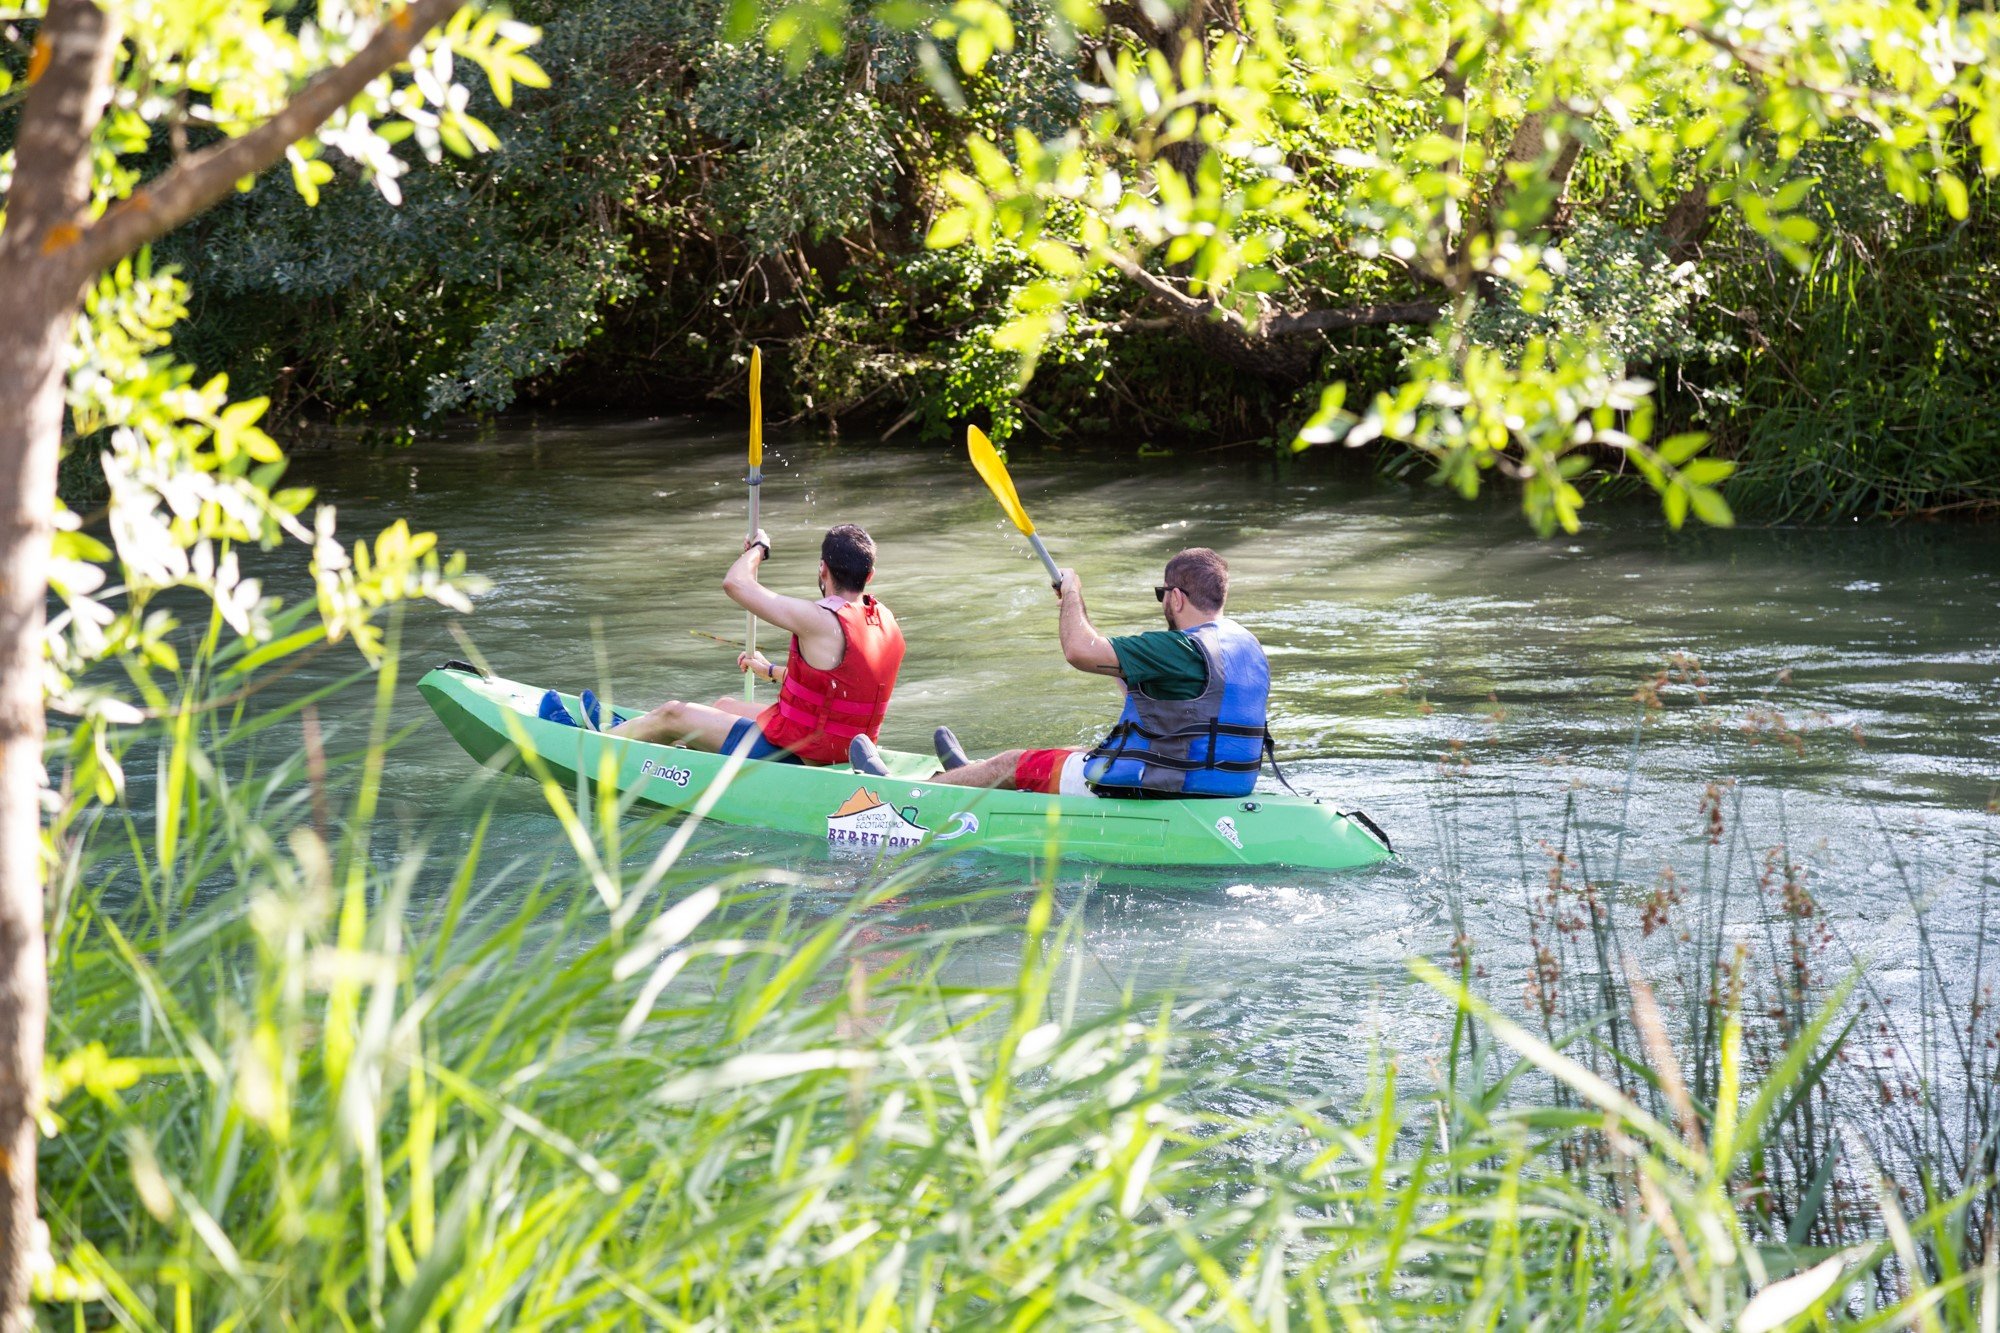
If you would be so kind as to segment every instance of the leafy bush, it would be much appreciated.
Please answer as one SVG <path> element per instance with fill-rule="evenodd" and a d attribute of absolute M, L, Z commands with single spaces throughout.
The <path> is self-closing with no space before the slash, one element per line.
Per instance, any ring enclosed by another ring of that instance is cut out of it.
<path fill-rule="evenodd" d="M 555 87 L 504 110 L 478 91 L 471 107 L 501 135 L 502 151 L 470 163 L 440 155 L 401 176 L 405 208 L 390 211 L 354 173 L 327 181 L 313 210 L 269 181 L 174 243 L 196 290 L 188 353 L 285 407 L 394 419 L 501 410 L 513 402 L 673 404 L 736 393 L 744 342 L 774 354 L 771 387 L 793 417 L 949 438 L 971 418 L 994 430 L 1227 443 L 1345 438 L 1377 447 L 1391 472 L 1428 459 L 1460 490 L 1500 472 L 1525 482 L 1536 522 L 1566 522 L 1583 497 L 1555 454 L 1662 485 L 1672 515 L 1726 516 L 1725 492 L 1771 515 L 1984 510 L 2000 500 L 1980 381 L 1995 313 L 1988 191 L 1965 161 L 1987 121 L 1969 111 L 1952 135 L 1926 120 L 1956 98 L 1905 97 L 1903 66 L 1847 71 L 1875 87 L 1868 118 L 1778 65 L 1896 45 L 1854 36 L 1907 20 L 1852 6 L 1799 23 L 1792 46 L 1706 28 L 1652 31 L 1652 11 L 1584 26 L 1561 60 L 1540 59 L 1536 21 L 1449 20 L 1491 42 L 1450 77 L 1436 77 L 1446 20 L 1398 9 L 1371 18 L 1310 8 L 1264 22 L 1201 5 L 1188 30 L 1136 8 L 775 5 L 759 34 L 714 0 L 574 0 L 529 6 Z M 1401 306 L 1415 312 L 1320 334 L 1232 341 L 1221 307 L 1263 318 Z M 1708 431 L 1724 446 L 1700 480 L 1627 428 L 1651 381 L 1664 384 L 1663 435 L 1684 445 Z M 1117 247 L 1167 288 L 1222 305 L 1195 320 L 1099 262 Z M 1704 54 L 1748 52 L 1747 83 L 1703 84 Z M 974 228 L 973 195 L 1038 221 Z M 1333 49 L 1365 53 L 1389 73 L 1348 78 Z M 1183 49 L 1244 66 L 1181 71 L 1166 57 Z M 1435 410 L 1403 411 L 1394 389 L 1437 387 Z M 1551 346 L 1591 373 L 1550 376 L 1536 361 Z M 1603 413 L 1550 407 L 1587 388 Z M 1461 420 L 1448 404 L 1463 395 L 1491 406 Z M 1109 194 L 1077 189 L 1086 162 Z M 940 42 L 971 62 L 948 69 Z M 1265 38 L 1237 45 L 1245 21 Z"/>

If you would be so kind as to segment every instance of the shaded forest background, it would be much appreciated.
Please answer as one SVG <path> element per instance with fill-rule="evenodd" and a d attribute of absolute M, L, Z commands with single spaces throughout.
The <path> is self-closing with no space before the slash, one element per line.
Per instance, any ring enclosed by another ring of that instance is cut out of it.
<path fill-rule="evenodd" d="M 940 206 L 939 173 L 962 162 L 967 131 L 1059 133 L 1084 118 L 1078 83 L 1105 43 L 1174 49 L 1234 23 L 1227 0 L 1179 16 L 1114 4 L 1104 33 L 1073 44 L 1017 9 L 1020 40 L 963 81 L 956 106 L 923 73 L 918 40 L 857 17 L 843 52 L 794 73 L 760 42 L 726 42 L 724 6 L 699 0 L 530 0 L 518 13 L 546 30 L 536 55 L 553 82 L 500 108 L 481 84 L 470 108 L 501 135 L 497 153 L 414 162 L 393 208 L 345 162 L 312 208 L 279 172 L 172 237 L 159 253 L 191 281 L 193 313 L 175 343 L 204 372 L 227 371 L 238 395 L 271 394 L 284 418 L 362 420 L 401 433 L 443 417 L 518 409 L 678 411 L 741 403 L 747 344 L 765 347 L 772 418 L 853 438 L 948 439 L 968 419 L 1011 433 L 1180 447 L 1289 442 L 1328 381 L 1345 380 L 1361 394 L 1392 383 L 1439 307 L 1413 269 L 1355 246 L 1357 229 L 1333 206 L 1288 234 L 1279 266 L 1287 284 L 1263 337 L 1233 337 L 1174 297 L 1170 274 L 1130 273 L 1076 310 L 1023 391 L 1016 358 L 988 341 L 1036 270 L 1024 255 L 924 245 Z M 1659 382 L 1666 425 L 1707 431 L 1740 468 L 1728 491 L 1737 508 L 1762 518 L 1979 512 L 2000 506 L 2000 434 L 1987 399 L 2000 320 L 2000 231 L 1990 190 L 1975 182 L 1968 218 L 1894 200 L 1851 144 L 1837 137 L 1809 146 L 1815 258 L 1801 273 L 1729 211 L 1704 207 L 1696 181 L 1683 196 L 1647 199 L 1585 144 L 1559 159 L 1554 236 L 1567 264 L 1548 308 L 1527 315 L 1506 290 L 1489 292 L 1484 336 L 1502 342 L 1588 320 L 1608 329 L 1631 372 Z M 1285 151 L 1301 181 L 1335 177 L 1341 146 L 1303 133 Z M 1375 135 L 1408 137 L 1430 123 L 1425 99 L 1384 97 Z M 1377 465 L 1392 474 L 1430 471 L 1393 442 L 1374 444 Z"/>

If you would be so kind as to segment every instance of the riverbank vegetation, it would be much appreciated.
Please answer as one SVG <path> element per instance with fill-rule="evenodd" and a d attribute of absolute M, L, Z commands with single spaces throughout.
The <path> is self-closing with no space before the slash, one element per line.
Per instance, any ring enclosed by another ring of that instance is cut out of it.
<path fill-rule="evenodd" d="M 483 850 L 492 806 L 531 789 L 469 786 L 447 826 L 383 824 L 377 784 L 393 756 L 383 711 L 369 740 L 321 734 L 305 697 L 276 710 L 207 709 L 124 736 L 120 757 L 173 756 L 151 801 L 67 829 L 53 895 L 51 1081 L 43 1185 L 56 1265 L 40 1284 L 49 1314 L 139 1328 L 279 1322 L 369 1325 L 840 1326 L 1401 1327 L 1448 1318 L 1595 1328 L 1981 1327 L 2000 1299 L 1993 1239 L 1990 1010 L 1952 1004 L 1983 985 L 1923 942 L 1924 1005 L 1911 1015 L 1824 943 L 1833 936 L 1781 847 L 1766 855 L 1730 793 L 1691 813 L 1710 835 L 1702 875 L 1650 892 L 1619 880 L 1575 830 L 1550 830 L 1546 889 L 1524 883 L 1539 940 L 1524 969 L 1465 939 L 1418 974 L 1435 990 L 1432 1050 L 1379 1050 L 1364 1098 L 1325 1100 L 1249 1075 L 1201 1034 L 1203 997 L 1105 990 L 1082 965 L 1083 894 L 1044 882 L 980 893 L 928 894 L 920 857 L 827 894 L 782 872 L 698 870 L 681 858 L 703 832 L 547 788 L 573 851 L 495 866 Z M 969 945 L 1016 955 L 1019 968 L 983 980 L 954 960 Z M 1671 937 L 1675 967 L 1646 983 L 1639 952 Z"/>
<path fill-rule="evenodd" d="M 1763 515 L 1912 514 L 2000 502 L 2000 446 L 1983 391 L 2000 307 L 1993 199 L 1976 165 L 1955 165 L 1986 132 L 1974 106 L 1928 121 L 1903 70 L 1850 64 L 1839 50 L 1926 40 L 1855 6 L 1788 9 L 1768 20 L 1548 17 L 1575 31 L 1547 50 L 1532 15 L 1383 13 L 1379 23 L 1221 3 L 1002 13 L 964 4 L 915 32 L 871 10 L 793 5 L 767 36 L 821 23 L 835 55 L 764 49 L 734 8 L 676 0 L 543 0 L 517 9 L 544 30 L 537 54 L 553 84 L 504 109 L 476 91 L 472 107 L 501 141 L 494 154 L 413 162 L 397 209 L 345 172 L 308 208 L 285 180 L 269 179 L 170 242 L 195 294 L 185 354 L 297 412 L 398 423 L 517 405 L 657 410 L 739 402 L 746 345 L 764 346 L 781 410 L 803 428 L 948 440 L 971 418 L 995 433 L 1215 444 L 1346 438 L 1350 420 L 1321 412 L 1321 386 L 1338 382 L 1385 469 L 1424 454 L 1475 473 L 1492 460 L 1452 453 L 1456 426 L 1367 410 L 1375 392 L 1424 381 L 1483 396 L 1463 357 L 1477 347 L 1516 363 L 1537 350 L 1593 369 L 1559 391 L 1602 404 L 1625 375 L 1659 384 L 1660 435 L 1705 431 L 1738 471 L 1726 494 Z M 1047 202 L 968 246 L 971 200 L 1022 192 Z M 1032 142 L 1076 153 L 1102 187 L 1033 180 Z M 1631 475 L 1619 438 L 1584 451 Z M 1742 60 L 1736 72 L 1696 74 L 1716 52 Z M 1017 352 L 1040 356 L 1024 386 Z M 1239 74 L 1203 91 L 1228 59 Z"/>

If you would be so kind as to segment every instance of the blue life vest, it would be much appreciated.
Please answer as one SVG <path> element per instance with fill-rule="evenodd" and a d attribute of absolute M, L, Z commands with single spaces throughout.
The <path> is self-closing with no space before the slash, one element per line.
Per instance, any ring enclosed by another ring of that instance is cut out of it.
<path fill-rule="evenodd" d="M 1193 701 L 1161 701 L 1129 687 L 1123 711 L 1107 737 L 1085 757 L 1084 775 L 1099 795 L 1235 797 L 1252 793 L 1270 742 L 1267 723 L 1270 676 L 1268 660 L 1256 638 L 1231 618 L 1222 617 L 1186 631 L 1206 660 L 1208 678 L 1204 692 Z"/>

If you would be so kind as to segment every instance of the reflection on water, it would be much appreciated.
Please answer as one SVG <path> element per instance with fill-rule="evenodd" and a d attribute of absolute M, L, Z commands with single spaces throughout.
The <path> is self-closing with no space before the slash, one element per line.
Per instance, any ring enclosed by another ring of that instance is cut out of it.
<path fill-rule="evenodd" d="M 1745 856 L 1786 836 L 1812 860 L 1814 890 L 1862 946 L 1901 949 L 1896 858 L 1922 857 L 1926 885 L 1945 899 L 1968 890 L 2000 820 L 1984 812 L 2000 788 L 2000 531 L 1931 526 L 1667 533 L 1653 508 L 1598 506 L 1581 536 L 1541 542 L 1506 505 L 1466 506 L 1432 491 L 1369 488 L 1312 459 L 1282 467 L 1248 453 L 1163 462 L 1068 451 L 1018 457 L 1020 491 L 1060 561 L 1080 569 L 1095 621 L 1114 634 L 1159 623 L 1150 588 L 1165 557 L 1186 544 L 1215 546 L 1232 562 L 1231 610 L 1264 640 L 1275 664 L 1274 728 L 1294 782 L 1364 807 L 1394 835 L 1404 859 L 1368 873 L 1219 883 L 1170 874 L 1060 882 L 1066 902 L 1083 905 L 1092 984 L 1175 985 L 1218 997 L 1203 1019 L 1261 1072 L 1311 1085 L 1350 1078 L 1369 1053 L 1359 1037 L 1380 1024 L 1406 1049 L 1429 1039 L 1409 1018 L 1437 1008 L 1406 985 L 1403 957 L 1450 941 L 1449 879 L 1501 1000 L 1518 1003 L 1524 887 L 1544 875 L 1566 800 L 1631 885 L 1700 857 L 1700 799 L 1710 779 L 1737 778 L 1745 801 Z M 740 636 L 743 618 L 718 590 L 743 531 L 742 451 L 732 436 L 685 422 L 575 422 L 429 442 L 413 453 L 304 455 L 298 472 L 339 505 L 350 535 L 404 516 L 466 550 L 495 587 L 464 628 L 502 675 L 599 691 L 630 705 L 737 692 L 732 654 L 687 630 Z M 917 750 L 947 721 L 972 750 L 1088 742 L 1116 711 L 1109 685 L 1066 668 L 1055 645 L 1055 606 L 1032 558 L 962 461 L 941 451 L 806 443 L 770 447 L 763 498 L 773 587 L 809 594 L 820 532 L 836 521 L 861 521 L 881 547 L 876 591 L 896 609 L 912 644 L 884 741 Z M 438 730 L 424 729 L 391 766 L 389 800 L 443 848 L 473 766 Z M 503 785 L 493 835 L 503 852 L 556 856 L 561 840 L 530 784 Z M 714 830 L 696 853 L 720 866 L 758 859 L 826 870 L 824 849 L 745 830 Z M 406 628 L 405 720 L 423 719 L 414 670 L 460 653 L 441 613 L 420 613 Z M 1019 883 L 1020 868 L 973 860 L 939 871 L 950 885 Z M 1011 968 L 1013 946 L 966 958 L 967 968 Z M 1654 711 L 1634 701 L 1677 654 Z"/>

